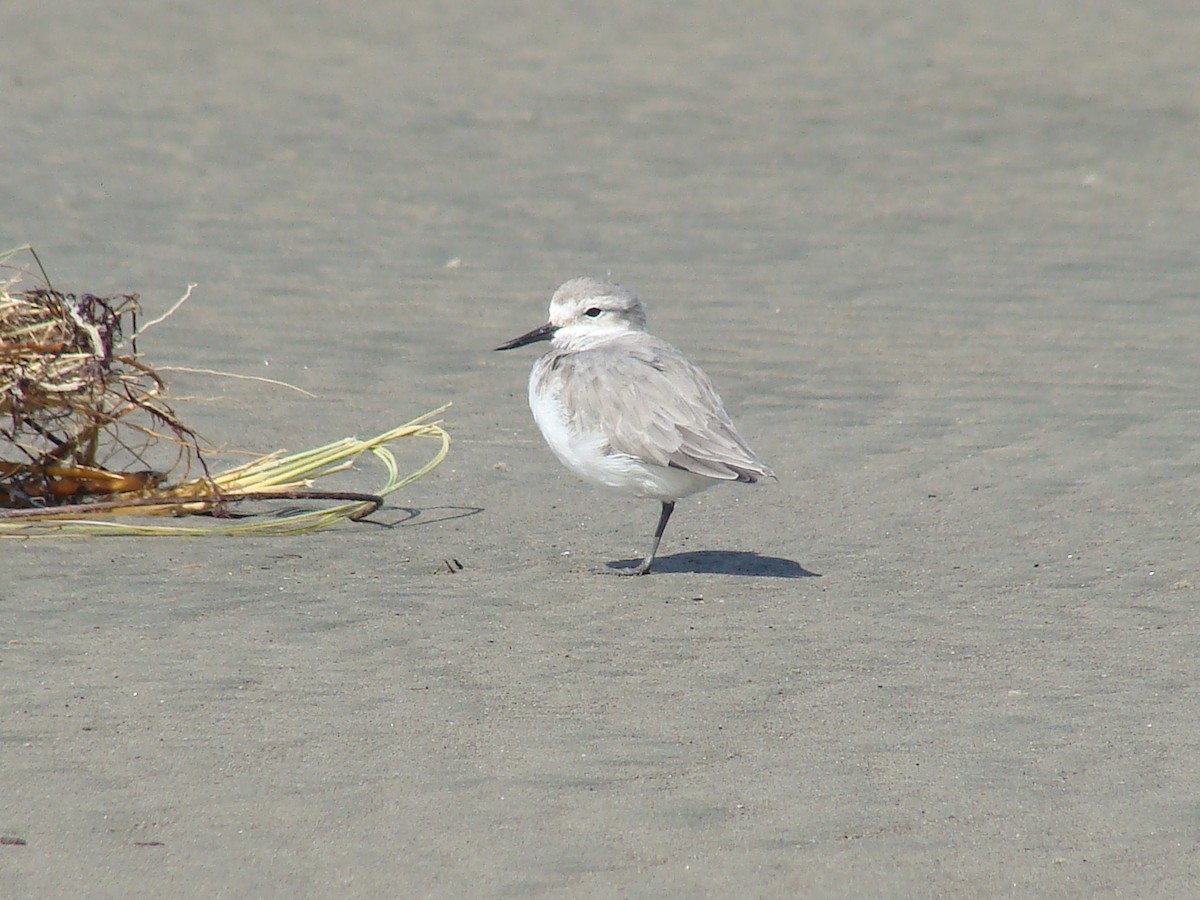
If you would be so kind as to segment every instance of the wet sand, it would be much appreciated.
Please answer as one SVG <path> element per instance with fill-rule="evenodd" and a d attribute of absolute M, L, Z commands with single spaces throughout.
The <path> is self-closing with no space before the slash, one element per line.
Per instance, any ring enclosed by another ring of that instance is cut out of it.
<path fill-rule="evenodd" d="M 101 22 L 86 3 L 4 12 L 4 247 L 32 241 L 61 289 L 138 293 L 159 313 L 196 281 L 194 298 L 140 346 L 150 362 L 273 376 L 319 394 L 318 400 L 248 382 L 178 374 L 176 409 L 212 441 L 265 451 L 378 432 L 450 400 L 451 457 L 366 524 L 293 539 L 6 541 L 0 549 L 0 894 L 6 897 L 536 896 L 541 897 L 1184 897 L 1200 891 L 1200 693 L 1200 480 L 1199 17 L 1191 4 L 966 3 L 744 11 L 708 2 L 673 11 L 472 4 L 398 12 L 375 2 L 344 12 L 208 4 L 128 4 Z M 720 487 L 678 504 L 654 576 L 625 580 L 593 572 L 644 553 L 658 509 L 578 484 L 545 449 L 525 405 L 532 351 L 492 355 L 489 348 L 542 322 L 551 290 L 575 274 L 613 275 L 646 300 L 652 328 L 711 374 L 742 433 L 779 475 L 777 485 Z"/>

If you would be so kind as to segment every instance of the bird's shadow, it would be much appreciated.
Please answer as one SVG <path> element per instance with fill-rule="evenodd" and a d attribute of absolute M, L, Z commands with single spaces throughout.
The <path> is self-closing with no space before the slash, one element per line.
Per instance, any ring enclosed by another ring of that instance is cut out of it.
<path fill-rule="evenodd" d="M 736 575 L 778 578 L 794 578 L 821 577 L 819 573 L 809 571 L 796 561 L 777 557 L 763 556 L 753 552 L 741 551 L 695 551 L 656 557 L 649 574 L 682 573 Z M 608 568 L 615 571 L 634 568 L 641 563 L 641 559 L 627 559 L 607 563 Z"/>

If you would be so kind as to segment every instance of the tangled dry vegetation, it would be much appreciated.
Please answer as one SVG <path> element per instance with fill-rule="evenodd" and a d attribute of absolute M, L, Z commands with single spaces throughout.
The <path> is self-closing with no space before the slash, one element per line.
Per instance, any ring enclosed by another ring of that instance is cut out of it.
<path fill-rule="evenodd" d="M 215 475 L 210 472 L 199 439 L 167 403 L 165 380 L 138 353 L 137 338 L 188 299 L 186 294 L 166 315 L 137 327 L 141 311 L 137 294 L 100 297 L 54 290 L 30 247 L 0 254 L 8 278 L 0 282 L 0 535 L 119 532 L 144 534 L 293 533 L 367 515 L 380 507 L 386 495 L 432 470 L 448 453 L 449 437 L 433 419 L 445 406 L 369 440 L 346 439 L 295 455 L 269 454 Z M 314 480 L 351 467 L 356 457 L 369 450 L 382 461 L 389 476 L 377 493 L 313 490 Z M 294 511 L 265 520 L 231 522 L 225 516 L 231 503 L 266 499 L 336 501 L 332 508 Z M 441 443 L 433 457 L 417 471 L 402 477 L 387 444 L 408 436 L 432 437 Z M 112 521 L 113 514 L 206 514 L 215 519 L 207 526 L 147 525 Z M 42 276 L 40 285 L 19 290 L 30 270 L 9 264 L 22 252 L 30 254 Z"/>

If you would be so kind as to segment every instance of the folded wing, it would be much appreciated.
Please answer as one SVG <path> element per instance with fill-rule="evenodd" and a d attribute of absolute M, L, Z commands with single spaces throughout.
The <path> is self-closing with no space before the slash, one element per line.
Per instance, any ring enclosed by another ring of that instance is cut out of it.
<path fill-rule="evenodd" d="M 580 431 L 606 434 L 611 449 L 662 466 L 670 466 L 715 479 L 754 482 L 772 474 L 738 434 L 708 376 L 671 346 L 649 335 L 640 334 L 632 341 L 624 335 L 619 354 L 607 345 L 569 354 L 549 363 L 553 371 L 546 375 L 561 378 L 563 406 L 572 412 L 573 425 Z"/>

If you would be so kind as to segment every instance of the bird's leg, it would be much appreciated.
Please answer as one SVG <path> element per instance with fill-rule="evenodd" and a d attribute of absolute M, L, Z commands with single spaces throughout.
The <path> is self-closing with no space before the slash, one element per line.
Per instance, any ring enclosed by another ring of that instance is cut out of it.
<path fill-rule="evenodd" d="M 649 572 L 660 544 L 661 539 L 675 506 L 674 502 L 663 501 L 661 513 L 650 552 L 643 562 L 633 570 L 623 570 L 621 574 L 634 575 L 643 575 Z"/>

